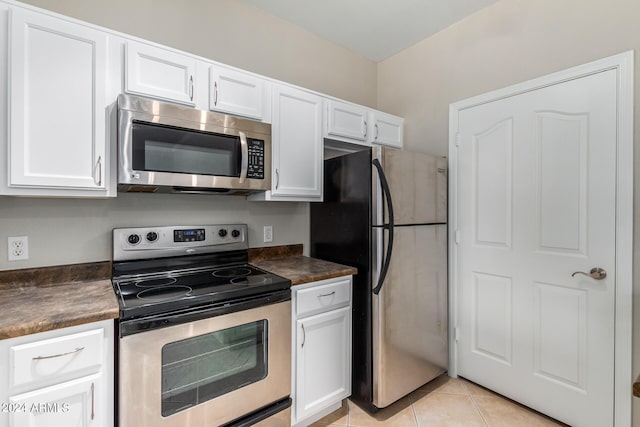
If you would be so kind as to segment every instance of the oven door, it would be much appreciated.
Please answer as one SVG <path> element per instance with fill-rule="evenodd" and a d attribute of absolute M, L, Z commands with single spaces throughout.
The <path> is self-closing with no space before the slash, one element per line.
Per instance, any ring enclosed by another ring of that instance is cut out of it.
<path fill-rule="evenodd" d="M 234 420 L 289 396 L 291 379 L 291 301 L 287 301 L 123 337 L 120 341 L 119 380 L 119 427 L 151 427 L 220 425 Z"/>

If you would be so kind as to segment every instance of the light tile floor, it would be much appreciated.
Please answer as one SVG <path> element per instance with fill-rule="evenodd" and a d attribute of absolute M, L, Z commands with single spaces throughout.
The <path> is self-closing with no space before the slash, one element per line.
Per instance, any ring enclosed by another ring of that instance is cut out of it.
<path fill-rule="evenodd" d="M 566 425 L 541 414 L 466 380 L 449 378 L 446 374 L 432 381 L 399 401 L 373 415 L 369 414 L 349 400 L 344 402 L 342 408 L 313 424 L 312 427 L 341 426 L 368 427 L 386 426 L 393 427 L 443 427 L 454 426 L 467 427 L 562 426 Z"/>

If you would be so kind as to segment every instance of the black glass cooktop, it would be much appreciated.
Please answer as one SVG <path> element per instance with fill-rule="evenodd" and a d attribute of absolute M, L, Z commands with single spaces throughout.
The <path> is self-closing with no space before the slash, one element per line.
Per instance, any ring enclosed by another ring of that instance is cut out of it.
<path fill-rule="evenodd" d="M 121 319 L 128 319 L 156 314 L 163 314 L 195 307 L 228 302 L 289 288 L 291 284 L 289 280 L 262 270 L 245 263 L 239 263 L 230 265 L 197 267 L 191 269 L 187 266 L 177 269 L 167 266 L 165 268 L 123 275 L 112 279 L 113 286 L 120 303 Z"/>

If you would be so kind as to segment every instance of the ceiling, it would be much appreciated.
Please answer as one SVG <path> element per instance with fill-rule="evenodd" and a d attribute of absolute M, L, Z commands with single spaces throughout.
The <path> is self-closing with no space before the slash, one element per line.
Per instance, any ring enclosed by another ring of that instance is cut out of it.
<path fill-rule="evenodd" d="M 498 0 L 241 0 L 246 3 L 301 27 L 312 33 L 356 52 L 376 62 L 383 60 L 393 55 L 480 10 L 496 2 Z"/>

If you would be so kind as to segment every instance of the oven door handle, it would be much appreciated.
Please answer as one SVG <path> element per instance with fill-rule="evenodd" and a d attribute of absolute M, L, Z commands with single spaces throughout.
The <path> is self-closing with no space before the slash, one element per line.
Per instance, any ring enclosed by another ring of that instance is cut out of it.
<path fill-rule="evenodd" d="M 121 338 L 125 336 L 156 329 L 177 325 L 212 317 L 277 303 L 287 301 L 291 299 L 291 289 L 273 291 L 272 293 L 249 297 L 231 302 L 225 301 L 202 307 L 158 315 L 153 315 L 143 318 L 138 318 L 127 320 L 121 320 L 119 330 Z"/>
<path fill-rule="evenodd" d="M 241 146 L 241 168 L 239 180 L 239 183 L 244 183 L 246 179 L 247 175 L 248 167 L 248 149 L 247 138 L 245 133 L 239 130 L 239 134 Z"/>

